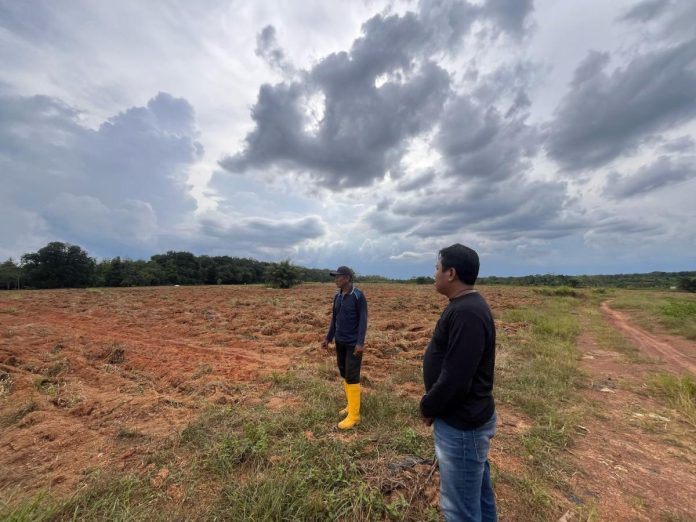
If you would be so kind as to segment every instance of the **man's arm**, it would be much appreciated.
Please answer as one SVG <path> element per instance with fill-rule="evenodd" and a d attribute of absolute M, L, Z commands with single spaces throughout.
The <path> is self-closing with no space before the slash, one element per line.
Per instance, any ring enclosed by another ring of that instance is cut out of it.
<path fill-rule="evenodd" d="M 473 378 L 482 356 L 485 345 L 485 331 L 483 323 L 475 315 L 465 312 L 456 312 L 449 318 L 449 338 L 447 352 L 444 359 L 439 377 L 432 387 L 423 397 L 420 404 L 421 413 L 424 417 L 431 418 L 439 417 L 446 413 L 450 404 L 454 397 L 465 394 L 470 389 Z"/>
<path fill-rule="evenodd" d="M 359 313 L 358 334 L 357 342 L 354 353 L 359 356 L 363 353 L 363 349 L 366 335 L 368 320 L 368 316 L 367 301 L 363 293 L 358 300 Z"/>
<path fill-rule="evenodd" d="M 328 331 L 322 343 L 322 347 L 327 347 L 329 343 L 333 340 L 335 333 L 335 301 L 336 297 L 334 296 L 332 303 L 332 311 L 331 320 Z"/>

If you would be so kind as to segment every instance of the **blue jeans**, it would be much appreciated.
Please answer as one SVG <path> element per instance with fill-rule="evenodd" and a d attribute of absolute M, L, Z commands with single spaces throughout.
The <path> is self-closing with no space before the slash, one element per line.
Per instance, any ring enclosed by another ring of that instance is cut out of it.
<path fill-rule="evenodd" d="M 481 427 L 470 430 L 458 430 L 440 419 L 434 419 L 434 430 L 435 450 L 439 462 L 440 476 L 440 508 L 447 522 L 480 522 L 497 521 L 494 491 L 491 484 L 488 456 L 491 438 L 495 435 L 496 413 Z"/>

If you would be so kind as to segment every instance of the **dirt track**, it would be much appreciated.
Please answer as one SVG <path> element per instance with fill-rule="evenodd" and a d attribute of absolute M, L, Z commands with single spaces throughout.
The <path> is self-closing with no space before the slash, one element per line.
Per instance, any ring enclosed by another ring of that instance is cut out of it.
<path fill-rule="evenodd" d="M 624 333 L 648 357 L 639 362 L 630 362 L 619 352 L 602 348 L 589 329 L 584 329 L 578 340 L 578 348 L 582 354 L 581 367 L 588 377 L 587 389 L 583 394 L 595 404 L 595 416 L 586 419 L 583 426 L 576 427 L 579 434 L 571 450 L 577 472 L 573 477 L 572 485 L 582 504 L 595 504 L 600 520 L 625 521 L 696 520 L 696 453 L 692 450 L 696 435 L 694 427 L 683 420 L 674 412 L 645 393 L 647 383 L 659 371 L 682 373 L 688 370 L 689 359 L 683 352 L 696 349 L 696 344 L 685 339 L 663 335 L 657 337 L 629 323 L 626 315 L 611 309 L 605 301 L 600 308 L 612 325 Z"/>
<path fill-rule="evenodd" d="M 666 363 L 668 370 L 676 372 L 687 371 L 696 376 L 696 350 L 693 343 L 675 336 L 659 336 L 648 332 L 630 323 L 626 315 L 609 307 L 609 301 L 604 301 L 601 306 L 603 312 L 611 321 L 613 325 L 627 336 L 647 355 L 659 358 Z"/>

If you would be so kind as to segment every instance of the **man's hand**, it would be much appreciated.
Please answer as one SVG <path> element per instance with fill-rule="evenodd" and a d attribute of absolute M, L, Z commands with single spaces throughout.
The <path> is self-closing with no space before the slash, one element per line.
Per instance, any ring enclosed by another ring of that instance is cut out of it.
<path fill-rule="evenodd" d="M 354 355 L 357 357 L 361 357 L 363 353 L 364 347 L 363 345 L 356 345 L 354 351 Z"/>
<path fill-rule="evenodd" d="M 321 343 L 321 347 L 324 349 L 328 350 L 328 346 L 329 342 L 327 339 L 324 339 Z"/>
<path fill-rule="evenodd" d="M 423 416 L 422 419 L 423 423 L 427 426 L 431 426 L 433 424 L 434 420 L 433 418 Z"/>

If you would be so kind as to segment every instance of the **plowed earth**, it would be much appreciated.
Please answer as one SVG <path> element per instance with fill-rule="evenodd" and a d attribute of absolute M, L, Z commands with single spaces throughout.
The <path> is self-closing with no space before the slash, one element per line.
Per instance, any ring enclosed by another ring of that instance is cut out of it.
<path fill-rule="evenodd" d="M 47 488 L 54 494 L 69 494 L 81 479 L 98 469 L 139 470 L 144 456 L 155 451 L 159 442 L 178 433 L 209 403 L 229 403 L 250 400 L 239 384 L 254 382 L 264 374 L 284 371 L 297 364 L 329 357 L 318 347 L 328 325 L 334 285 L 307 285 L 288 290 L 273 290 L 258 286 L 176 287 L 5 292 L 0 295 L 0 470 L 0 489 L 11 488 L 29 494 Z M 366 378 L 378 381 L 405 364 L 418 362 L 445 302 L 430 286 L 396 285 L 363 285 L 371 308 L 365 368 Z M 521 303 L 510 291 L 493 289 L 485 295 L 497 311 Z"/>

